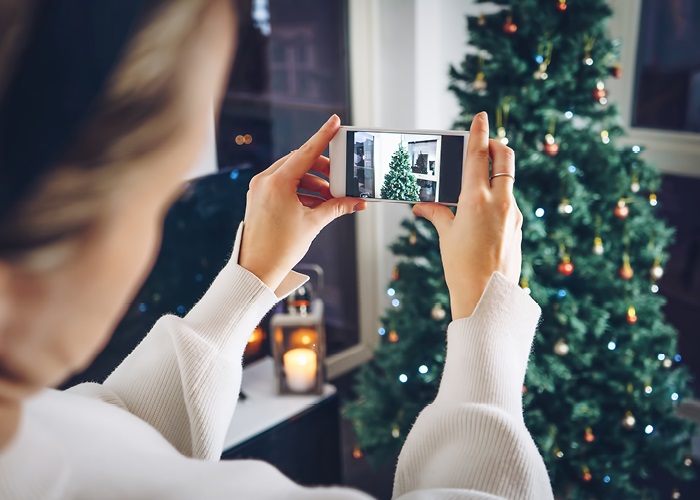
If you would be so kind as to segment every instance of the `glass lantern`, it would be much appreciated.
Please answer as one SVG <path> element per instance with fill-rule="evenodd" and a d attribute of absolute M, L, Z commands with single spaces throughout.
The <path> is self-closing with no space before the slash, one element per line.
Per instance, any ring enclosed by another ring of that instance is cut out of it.
<path fill-rule="evenodd" d="M 270 329 L 273 343 L 272 347 L 279 394 L 322 394 L 325 380 L 325 352 L 326 348 L 323 301 L 317 296 L 313 287 L 308 283 L 288 297 L 287 312 L 273 315 L 270 321 Z M 322 270 L 317 265 L 310 268 L 317 273 L 320 282 L 322 279 Z"/>

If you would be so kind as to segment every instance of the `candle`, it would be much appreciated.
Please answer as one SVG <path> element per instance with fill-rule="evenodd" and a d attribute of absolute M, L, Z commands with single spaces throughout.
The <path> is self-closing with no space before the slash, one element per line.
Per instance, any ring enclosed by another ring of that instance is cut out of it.
<path fill-rule="evenodd" d="M 283 357 L 283 363 L 286 376 L 287 387 L 293 392 L 307 392 L 314 388 L 316 384 L 317 360 L 317 355 L 313 350 L 304 348 L 296 348 L 285 353 Z"/>

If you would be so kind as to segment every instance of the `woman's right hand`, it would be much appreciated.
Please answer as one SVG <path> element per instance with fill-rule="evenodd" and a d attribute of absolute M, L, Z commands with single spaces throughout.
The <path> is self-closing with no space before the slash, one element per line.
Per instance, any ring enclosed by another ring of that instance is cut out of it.
<path fill-rule="evenodd" d="M 432 222 L 438 233 L 446 281 L 449 291 L 453 320 L 471 316 L 493 273 L 500 272 L 517 284 L 520 275 L 521 267 L 522 216 L 513 197 L 513 186 L 515 171 L 515 158 L 513 150 L 497 141 L 489 139 L 489 128 L 487 114 L 483 112 L 475 116 L 471 126 L 461 191 L 455 215 L 448 207 L 435 203 L 419 203 L 414 206 L 413 213 Z M 509 174 L 489 179 L 489 159 L 493 160 L 492 174 Z"/>

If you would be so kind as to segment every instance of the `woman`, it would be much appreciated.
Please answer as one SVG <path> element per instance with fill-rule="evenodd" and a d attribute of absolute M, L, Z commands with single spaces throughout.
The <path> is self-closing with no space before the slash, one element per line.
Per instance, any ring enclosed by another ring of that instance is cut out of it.
<path fill-rule="evenodd" d="M 240 384 L 242 354 L 250 332 L 269 308 L 306 279 L 291 271 L 320 230 L 336 217 L 366 208 L 362 200 L 331 197 L 327 183 L 308 171 L 328 173 L 329 161 L 320 155 L 339 128 L 339 119 L 333 116 L 305 145 L 273 164 L 250 182 L 245 219 L 238 233 L 231 258 L 199 303 L 183 319 L 166 315 L 103 384 L 82 384 L 62 393 L 49 389 L 90 362 L 105 342 L 152 265 L 158 246 L 163 218 L 204 142 L 210 102 L 221 98 L 235 39 L 235 15 L 227 0 L 55 0 L 47 1 L 7 0 L 0 7 L 0 303 L 0 499 L 13 498 L 365 498 L 364 494 L 343 488 L 306 489 L 292 483 L 273 467 L 256 461 L 217 462 Z M 463 190 L 456 216 L 439 204 L 417 204 L 413 212 L 431 220 L 438 230 L 454 320 L 449 328 L 447 358 L 439 394 L 418 419 L 399 458 L 394 495 L 403 498 L 552 498 L 547 472 L 522 419 L 520 390 L 540 308 L 516 286 L 520 270 L 521 217 L 513 199 L 514 159 L 512 151 L 488 138 L 488 117 L 480 113 L 472 125 Z M 317 197 L 296 194 L 299 187 L 318 193 Z"/>

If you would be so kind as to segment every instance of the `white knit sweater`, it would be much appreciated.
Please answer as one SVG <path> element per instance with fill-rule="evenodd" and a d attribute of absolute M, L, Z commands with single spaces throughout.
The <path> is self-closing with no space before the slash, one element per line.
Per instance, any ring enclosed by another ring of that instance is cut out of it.
<path fill-rule="evenodd" d="M 219 461 L 225 434 L 235 408 L 241 381 L 241 359 L 249 334 L 272 305 L 306 279 L 292 272 L 275 293 L 237 264 L 241 233 L 239 229 L 233 255 L 200 302 L 183 318 L 163 316 L 141 343 L 103 384 L 83 384 L 64 392 L 45 390 L 25 403 L 19 433 L 0 454 L 0 499 L 297 499 L 362 499 L 368 496 L 346 488 L 304 488 L 293 483 L 272 466 L 258 461 Z M 472 317 L 453 322 L 449 327 L 447 357 L 438 397 L 420 415 L 407 438 L 398 463 L 393 496 L 402 500 L 433 499 L 553 499 L 546 467 L 522 420 L 521 390 L 532 340 L 540 312 L 533 300 L 499 273 L 493 275 Z"/>

